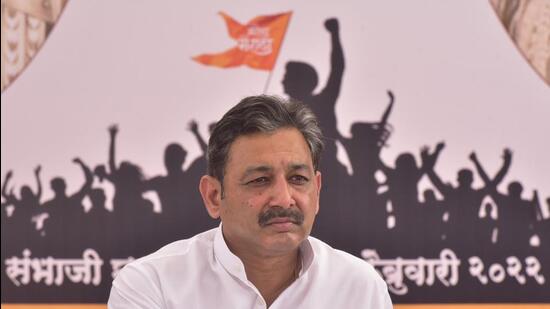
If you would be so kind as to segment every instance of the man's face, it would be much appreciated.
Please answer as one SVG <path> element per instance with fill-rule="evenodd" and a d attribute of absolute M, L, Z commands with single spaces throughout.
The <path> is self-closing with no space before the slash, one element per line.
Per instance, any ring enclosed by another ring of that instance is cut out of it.
<path fill-rule="evenodd" d="M 223 182 L 224 190 L 224 197 L 221 202 L 220 214 L 223 225 L 224 236 L 230 248 L 239 251 L 244 250 L 256 255 L 265 256 L 281 255 L 295 250 L 310 233 L 319 205 L 319 196 L 321 181 L 320 173 L 314 171 L 311 154 L 304 138 L 300 132 L 293 128 L 283 128 L 270 134 L 260 133 L 239 137 L 231 145 Z"/>

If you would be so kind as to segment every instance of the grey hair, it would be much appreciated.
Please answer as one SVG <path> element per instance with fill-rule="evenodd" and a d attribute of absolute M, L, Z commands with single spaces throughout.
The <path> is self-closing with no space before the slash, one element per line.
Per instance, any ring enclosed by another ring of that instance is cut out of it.
<path fill-rule="evenodd" d="M 233 142 L 240 136 L 258 133 L 270 133 L 282 128 L 296 128 L 303 136 L 311 153 L 314 169 L 318 171 L 323 147 L 323 136 L 316 117 L 310 109 L 300 102 L 292 100 L 289 101 L 276 96 L 260 95 L 246 97 L 228 111 L 216 125 L 209 139 L 207 155 L 207 169 L 208 175 L 213 176 L 223 183 L 224 176 L 230 148 Z"/>

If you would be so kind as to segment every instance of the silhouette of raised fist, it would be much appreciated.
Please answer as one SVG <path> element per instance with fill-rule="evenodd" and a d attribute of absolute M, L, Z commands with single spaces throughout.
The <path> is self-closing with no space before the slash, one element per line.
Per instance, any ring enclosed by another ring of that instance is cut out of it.
<path fill-rule="evenodd" d="M 13 176 L 13 172 L 14 171 L 10 170 L 6 173 L 6 179 L 8 179 L 12 177 Z"/>
<path fill-rule="evenodd" d="M 442 141 L 440 142 L 436 145 L 436 151 L 440 151 L 444 149 L 445 147 L 445 142 Z"/>
<path fill-rule="evenodd" d="M 36 174 L 39 174 L 41 171 L 41 165 L 39 165 L 34 169 L 34 173 Z"/>
<path fill-rule="evenodd" d="M 116 124 L 112 124 L 114 125 L 109 126 L 108 131 L 109 129 L 109 132 L 112 136 L 116 135 L 119 129 L 118 130 L 118 125 Z"/>
<path fill-rule="evenodd" d="M 421 157 L 422 159 L 426 159 L 429 158 L 429 147 L 425 145 L 421 147 Z"/>
<path fill-rule="evenodd" d="M 337 19 L 335 18 L 330 18 L 325 21 L 325 27 L 329 32 L 334 33 L 338 32 L 339 30 L 339 24 Z"/>
<path fill-rule="evenodd" d="M 512 152 L 509 148 L 505 148 L 503 152 L 503 156 L 502 156 L 504 160 L 508 161 L 511 160 L 512 156 Z"/>
<path fill-rule="evenodd" d="M 469 156 L 469 158 L 473 161 L 477 161 L 477 157 L 476 153 L 472 151 Z"/>
<path fill-rule="evenodd" d="M 394 95 L 392 91 L 391 90 L 387 90 L 387 93 L 390 99 L 390 101 L 391 103 L 394 99 Z"/>
<path fill-rule="evenodd" d="M 198 124 L 195 120 L 191 120 L 188 125 L 188 129 L 192 132 L 194 133 L 198 132 Z"/>

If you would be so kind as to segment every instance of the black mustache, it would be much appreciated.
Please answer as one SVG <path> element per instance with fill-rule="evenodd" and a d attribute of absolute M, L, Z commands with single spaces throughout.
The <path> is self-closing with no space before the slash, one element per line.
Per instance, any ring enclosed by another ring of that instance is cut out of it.
<path fill-rule="evenodd" d="M 304 215 L 297 209 L 293 208 L 271 207 L 268 210 L 258 215 L 258 222 L 261 227 L 268 225 L 268 222 L 274 218 L 285 217 L 289 218 L 290 221 L 295 224 L 300 225 L 304 222 Z"/>

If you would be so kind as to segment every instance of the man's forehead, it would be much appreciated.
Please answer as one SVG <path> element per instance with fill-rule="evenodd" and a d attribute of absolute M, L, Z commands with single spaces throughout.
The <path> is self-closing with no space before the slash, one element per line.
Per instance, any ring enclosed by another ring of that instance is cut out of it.
<path fill-rule="evenodd" d="M 283 166 L 275 166 L 268 164 L 252 164 L 245 167 L 244 172 L 245 174 L 249 174 L 257 172 L 262 173 L 268 173 L 273 172 L 278 169 L 282 167 L 286 171 L 301 171 L 299 170 L 307 171 L 311 171 L 311 167 L 306 163 L 290 162 L 287 163 L 281 165 Z"/>
<path fill-rule="evenodd" d="M 294 128 L 282 128 L 269 133 L 262 132 L 242 135 L 235 139 L 231 145 L 228 153 L 229 157 L 227 163 L 229 165 L 238 165 L 245 169 L 256 169 L 260 168 L 264 170 L 276 167 L 273 165 L 282 166 L 288 169 L 305 168 L 313 165 L 311 152 L 307 143 L 301 132 Z"/>
<path fill-rule="evenodd" d="M 285 150 L 306 150 L 309 154 L 309 148 L 305 139 L 301 132 L 292 127 L 285 127 L 269 132 L 257 132 L 238 136 L 230 145 L 230 152 L 237 147 L 242 147 L 251 148 L 257 150 L 267 150 L 271 149 L 284 151 Z"/>

